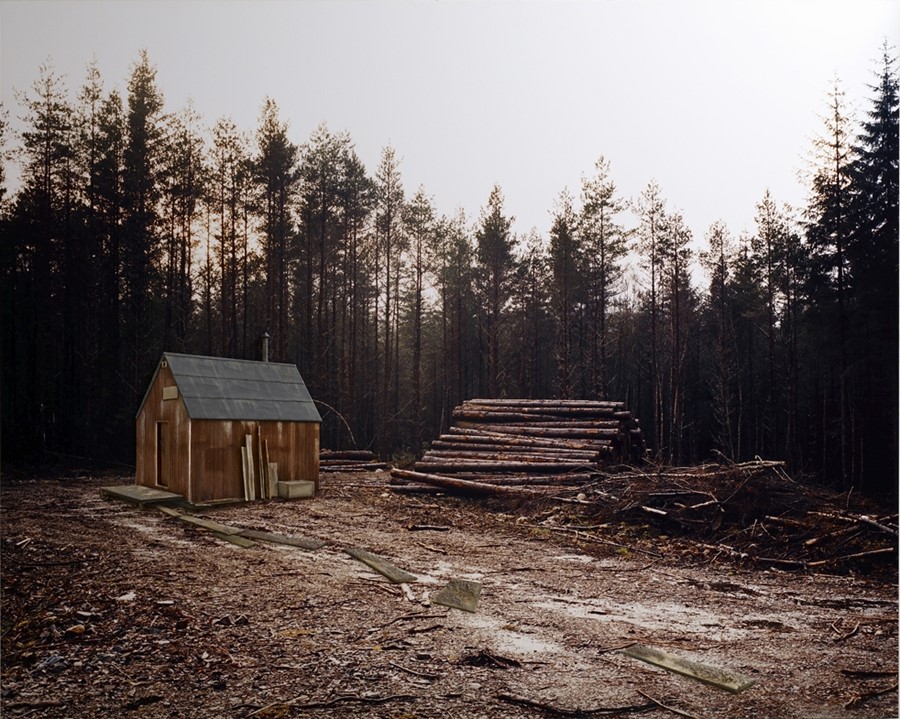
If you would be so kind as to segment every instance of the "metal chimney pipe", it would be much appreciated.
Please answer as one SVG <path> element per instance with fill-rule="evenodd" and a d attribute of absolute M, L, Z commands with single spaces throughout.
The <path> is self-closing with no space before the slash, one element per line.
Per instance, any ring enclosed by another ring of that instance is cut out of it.
<path fill-rule="evenodd" d="M 269 342 L 270 336 L 266 330 L 261 337 L 261 358 L 262 362 L 269 362 Z"/>

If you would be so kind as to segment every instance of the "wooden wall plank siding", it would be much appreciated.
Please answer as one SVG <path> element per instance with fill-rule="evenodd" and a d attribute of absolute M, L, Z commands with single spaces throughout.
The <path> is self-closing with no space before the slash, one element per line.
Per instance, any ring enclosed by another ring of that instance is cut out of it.
<path fill-rule="evenodd" d="M 202 502 L 214 499 L 241 498 L 243 494 L 240 448 L 247 434 L 255 435 L 258 426 L 262 440 L 268 441 L 269 462 L 277 462 L 279 481 L 307 480 L 318 483 L 319 457 L 319 425 L 315 423 L 264 421 L 241 421 L 193 420 L 192 425 L 192 454 L 194 461 L 191 471 L 193 502 Z"/>
<path fill-rule="evenodd" d="M 163 400 L 164 387 L 175 387 L 175 381 L 168 367 L 161 366 L 149 390 L 146 400 L 136 421 L 136 484 L 152 487 L 162 486 L 157 483 L 157 422 L 165 422 L 167 447 L 164 453 L 164 462 L 161 468 L 164 475 L 166 490 L 182 495 L 191 502 L 189 494 L 190 440 L 191 432 L 190 421 L 181 398 Z"/>

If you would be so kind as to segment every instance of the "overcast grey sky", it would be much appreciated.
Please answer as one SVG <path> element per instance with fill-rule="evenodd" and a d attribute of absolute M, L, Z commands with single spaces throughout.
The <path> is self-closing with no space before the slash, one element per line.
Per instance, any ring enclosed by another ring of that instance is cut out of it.
<path fill-rule="evenodd" d="M 515 232 L 548 231 L 554 199 L 565 186 L 577 197 L 582 175 L 591 173 L 597 156 L 607 156 L 622 198 L 634 197 L 655 179 L 671 209 L 681 210 L 698 240 L 715 219 L 724 219 L 733 235 L 752 229 L 755 207 L 768 187 L 778 202 L 804 203 L 805 188 L 798 176 L 809 156 L 835 77 L 859 110 L 867 109 L 883 40 L 898 46 L 900 3 L 896 0 L 692 0 L 494 1 L 201 1 L 53 2 L 0 0 L 0 90 L 14 130 L 20 112 L 13 91 L 29 91 L 45 61 L 66 77 L 72 98 L 83 82 L 88 63 L 95 57 L 107 88 L 125 89 L 130 70 L 142 47 L 148 50 L 168 111 L 180 110 L 190 98 L 207 124 L 230 115 L 243 130 L 254 131 L 265 96 L 274 97 L 296 143 L 303 143 L 323 120 L 333 132 L 348 130 L 366 167 L 374 174 L 383 146 L 395 147 L 408 196 L 422 184 L 442 213 L 462 207 L 473 221 L 496 182 L 502 187 Z"/>

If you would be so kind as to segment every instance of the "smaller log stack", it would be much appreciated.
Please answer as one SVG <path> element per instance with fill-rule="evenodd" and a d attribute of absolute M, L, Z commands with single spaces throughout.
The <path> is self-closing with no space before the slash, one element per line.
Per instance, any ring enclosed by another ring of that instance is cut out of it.
<path fill-rule="evenodd" d="M 416 473 L 459 477 L 463 479 L 508 484 L 552 483 L 555 479 L 577 480 L 609 464 L 635 464 L 641 461 L 646 450 L 639 424 L 622 402 L 577 400 L 473 399 L 457 407 L 453 412 L 454 426 L 432 443 L 431 448 L 415 465 Z"/>
<path fill-rule="evenodd" d="M 319 456 L 319 466 L 320 472 L 327 473 L 365 472 L 388 469 L 388 464 L 377 461 L 375 455 L 369 450 L 335 450 L 321 449 Z"/>

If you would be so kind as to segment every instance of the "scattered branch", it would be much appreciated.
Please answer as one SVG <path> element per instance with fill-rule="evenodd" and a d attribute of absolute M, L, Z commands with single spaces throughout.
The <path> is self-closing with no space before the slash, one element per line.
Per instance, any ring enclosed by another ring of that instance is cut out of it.
<path fill-rule="evenodd" d="M 660 707 L 666 710 L 689 719 L 697 719 L 696 716 L 685 711 L 667 705 L 638 689 L 639 694 Z"/>
<path fill-rule="evenodd" d="M 413 701 L 419 698 L 415 695 L 403 694 L 398 694 L 381 697 L 366 697 L 354 695 L 342 695 L 329 700 L 303 703 L 299 701 L 302 695 L 286 701 L 277 701 L 269 704 L 246 715 L 245 719 L 249 719 L 264 714 L 272 709 L 293 707 L 301 709 L 317 709 L 331 707 L 341 703 L 352 702 L 374 705 L 378 705 L 393 701 Z"/>
<path fill-rule="evenodd" d="M 898 687 L 898 683 L 896 683 L 891 686 L 884 689 L 854 695 L 844 706 L 845 709 L 855 708 L 866 701 L 870 699 L 897 691 Z"/>
<path fill-rule="evenodd" d="M 860 623 L 861 622 L 857 621 L 854 627 L 849 631 L 843 634 L 841 634 L 836 638 L 834 640 L 835 643 L 843 641 L 853 636 L 858 633 L 860 627 Z M 838 630 L 835 629 L 834 624 L 831 628 L 837 632 Z"/>
<path fill-rule="evenodd" d="M 897 670 L 888 671 L 874 670 L 864 670 L 842 669 L 841 673 L 847 677 L 859 679 L 867 679 L 891 676 L 895 676 L 898 674 Z"/>
<path fill-rule="evenodd" d="M 400 670 L 410 674 L 430 680 L 435 680 L 439 678 L 439 675 L 418 671 L 404 666 L 392 661 L 388 661 L 388 664 Z"/>
<path fill-rule="evenodd" d="M 602 707 L 586 709 L 568 709 L 537 701 L 504 693 L 498 693 L 497 698 L 508 703 L 538 710 L 553 716 L 582 718 L 595 716 L 623 714 L 644 712 L 656 708 L 658 703 L 650 703 L 617 707 Z"/>

